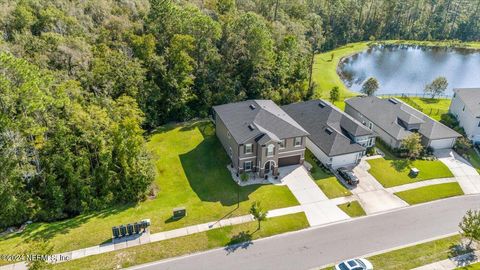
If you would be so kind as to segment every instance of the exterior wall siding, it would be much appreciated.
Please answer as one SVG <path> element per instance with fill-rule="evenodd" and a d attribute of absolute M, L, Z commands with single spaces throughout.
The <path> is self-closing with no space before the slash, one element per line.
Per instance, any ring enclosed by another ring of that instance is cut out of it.
<path fill-rule="evenodd" d="M 451 114 L 455 116 L 459 122 L 460 126 L 463 127 L 469 139 L 475 142 L 480 142 L 480 127 L 478 127 L 480 119 L 476 118 L 476 113 L 472 112 L 467 108 L 465 106 L 464 102 L 456 95 L 452 100 L 449 110 Z"/>
<path fill-rule="evenodd" d="M 220 141 L 224 148 L 227 154 L 230 158 L 235 169 L 238 169 L 239 164 L 238 153 L 239 148 L 233 137 L 227 135 L 229 134 L 227 129 L 220 117 L 216 116 L 215 119 L 216 133 L 217 137 Z M 229 152 L 230 146 L 232 150 L 232 156 L 230 157 Z"/>
<path fill-rule="evenodd" d="M 342 155 L 331 157 L 327 156 L 322 150 L 309 139 L 307 138 L 306 146 L 317 158 L 321 162 L 326 166 L 331 167 L 335 169 L 344 166 L 352 165 L 356 164 L 359 159 L 363 156 L 363 152 L 359 152 Z"/>

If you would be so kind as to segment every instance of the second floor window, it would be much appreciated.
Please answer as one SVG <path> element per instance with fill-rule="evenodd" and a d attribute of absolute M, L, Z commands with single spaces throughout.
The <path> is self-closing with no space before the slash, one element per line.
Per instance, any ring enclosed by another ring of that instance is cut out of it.
<path fill-rule="evenodd" d="M 274 146 L 275 145 L 271 144 L 267 146 L 267 156 L 273 156 L 274 154 Z"/>
<path fill-rule="evenodd" d="M 252 144 L 245 144 L 244 147 L 244 153 L 246 154 L 250 154 L 254 151 L 253 150 Z"/>
<path fill-rule="evenodd" d="M 297 147 L 301 146 L 302 144 L 302 138 L 300 137 L 295 137 L 294 142 L 294 146 Z"/>
<path fill-rule="evenodd" d="M 286 140 L 284 139 L 280 141 L 279 145 L 280 149 L 281 149 L 285 148 L 286 142 Z"/>

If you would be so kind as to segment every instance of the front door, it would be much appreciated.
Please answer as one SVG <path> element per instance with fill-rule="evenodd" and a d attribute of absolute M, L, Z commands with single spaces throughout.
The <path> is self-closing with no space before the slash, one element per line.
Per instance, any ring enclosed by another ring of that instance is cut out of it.
<path fill-rule="evenodd" d="M 266 175 L 267 174 L 271 172 L 271 170 L 273 163 L 272 161 L 268 161 L 265 163 L 265 167 L 264 171 Z"/>

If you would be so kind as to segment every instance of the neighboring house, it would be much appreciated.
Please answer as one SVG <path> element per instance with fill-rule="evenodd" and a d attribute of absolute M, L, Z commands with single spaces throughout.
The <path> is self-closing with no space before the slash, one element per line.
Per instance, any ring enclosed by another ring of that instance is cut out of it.
<path fill-rule="evenodd" d="M 459 125 L 464 128 L 467 137 L 475 143 L 480 143 L 480 88 L 459 88 L 453 90 L 454 94 L 449 110 L 451 114 L 455 116 L 459 122 Z"/>
<path fill-rule="evenodd" d="M 354 119 L 331 104 L 323 100 L 312 100 L 309 101 L 291 104 L 282 107 L 282 109 L 303 127 L 310 135 L 307 137 L 306 146 L 323 164 L 333 168 L 357 164 L 366 152 L 366 148 L 374 146 L 375 136 L 373 132 Z"/>
<path fill-rule="evenodd" d="M 251 171 L 257 173 L 261 178 L 269 174 L 274 175 L 278 175 L 278 167 L 303 163 L 306 139 L 309 134 L 302 127 L 271 100 L 250 100 L 241 102 L 222 105 L 213 107 L 214 115 L 213 115 L 216 127 L 216 134 L 226 151 L 231 160 L 233 169 L 238 173 Z"/>
<path fill-rule="evenodd" d="M 395 98 L 383 99 L 373 96 L 358 97 L 345 100 L 346 105 L 345 112 L 352 116 L 360 122 L 375 132 L 386 143 L 394 148 L 400 148 L 402 140 L 414 132 L 418 132 L 422 138 L 422 144 L 426 147 L 430 147 L 434 149 L 445 149 L 452 148 L 456 139 L 461 136 L 460 134 L 401 101 Z"/>

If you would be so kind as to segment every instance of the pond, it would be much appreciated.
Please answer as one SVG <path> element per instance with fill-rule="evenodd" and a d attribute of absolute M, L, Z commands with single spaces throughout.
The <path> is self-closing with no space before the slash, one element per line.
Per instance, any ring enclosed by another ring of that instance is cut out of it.
<path fill-rule="evenodd" d="M 452 95 L 452 88 L 471 87 L 480 87 L 480 51 L 465 49 L 459 49 L 432 47 L 425 47 L 401 45 L 388 45 L 384 46 L 374 46 L 365 51 L 346 58 L 338 65 L 338 72 L 347 87 L 354 91 L 360 91 L 363 82 L 370 77 L 374 77 L 379 81 L 380 87 L 376 94 L 393 94 L 402 93 L 423 94 L 423 90 L 425 86 L 439 76 L 443 76 L 447 78 L 449 84 L 445 94 Z"/>

